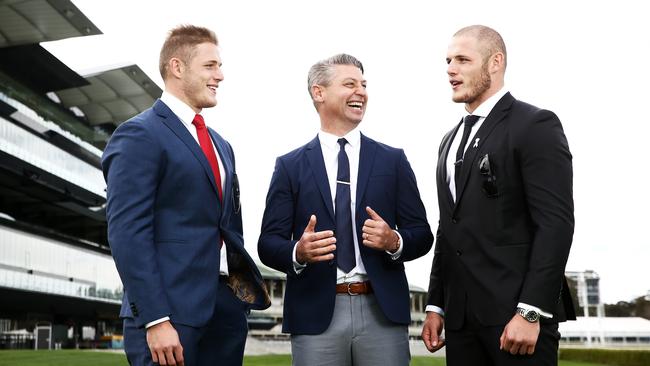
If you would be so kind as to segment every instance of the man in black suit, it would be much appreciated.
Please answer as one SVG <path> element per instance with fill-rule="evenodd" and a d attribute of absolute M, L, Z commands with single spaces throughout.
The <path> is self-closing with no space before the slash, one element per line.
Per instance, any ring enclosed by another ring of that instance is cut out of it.
<path fill-rule="evenodd" d="M 575 318 L 575 312 L 569 295 L 564 272 L 572 240 L 574 225 L 572 190 L 572 158 L 560 121 L 554 113 L 517 100 L 504 87 L 504 77 L 507 61 L 506 47 L 501 36 L 491 28 L 475 25 L 460 29 L 453 37 L 447 53 L 448 72 L 453 102 L 464 103 L 468 115 L 443 138 L 439 151 L 437 182 L 440 219 L 428 292 L 427 315 L 422 332 L 423 342 L 432 353 L 445 345 L 448 365 L 557 365 L 558 322 Z M 446 340 L 439 336 L 444 325 Z"/>

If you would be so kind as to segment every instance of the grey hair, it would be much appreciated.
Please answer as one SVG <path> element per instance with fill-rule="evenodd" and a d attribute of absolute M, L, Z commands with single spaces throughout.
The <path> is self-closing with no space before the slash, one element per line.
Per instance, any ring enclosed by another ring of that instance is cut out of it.
<path fill-rule="evenodd" d="M 308 91 L 313 100 L 312 87 L 315 85 L 329 86 L 333 78 L 333 70 L 335 65 L 353 65 L 360 69 L 362 74 L 365 72 L 362 64 L 359 60 L 352 56 L 347 54 L 337 54 L 326 59 L 319 61 L 310 68 L 308 76 Z"/>

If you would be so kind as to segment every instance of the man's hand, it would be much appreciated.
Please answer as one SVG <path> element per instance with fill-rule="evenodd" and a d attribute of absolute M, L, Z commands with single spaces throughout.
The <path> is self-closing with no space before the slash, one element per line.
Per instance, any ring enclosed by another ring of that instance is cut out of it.
<path fill-rule="evenodd" d="M 162 365 L 175 365 L 182 366 L 184 365 L 183 348 L 180 342 L 177 332 L 168 320 L 150 327 L 146 331 L 146 338 L 151 354 L 153 362 Z"/>
<path fill-rule="evenodd" d="M 335 258 L 333 253 L 336 248 L 336 239 L 332 230 L 328 230 L 326 231 L 314 232 L 317 220 L 315 215 L 311 215 L 309 222 L 302 236 L 296 245 L 296 260 L 301 264 L 332 260 Z"/>
<path fill-rule="evenodd" d="M 518 354 L 523 355 L 527 354 L 531 355 L 534 353 L 536 344 L 540 331 L 540 326 L 539 321 L 537 322 L 531 323 L 518 314 L 516 314 L 506 326 L 500 338 L 500 349 L 514 355 Z"/>
<path fill-rule="evenodd" d="M 422 339 L 427 349 L 431 352 L 435 352 L 444 346 L 445 342 L 444 338 L 440 337 L 444 324 L 444 320 L 442 316 L 436 312 L 430 311 L 427 315 L 423 325 L 422 334 L 421 332 Z"/>
<path fill-rule="evenodd" d="M 368 206 L 366 210 L 370 218 L 365 221 L 362 231 L 363 244 L 371 248 L 378 250 L 388 251 L 392 253 L 396 252 L 399 248 L 399 237 L 389 226 L 373 209 Z"/>

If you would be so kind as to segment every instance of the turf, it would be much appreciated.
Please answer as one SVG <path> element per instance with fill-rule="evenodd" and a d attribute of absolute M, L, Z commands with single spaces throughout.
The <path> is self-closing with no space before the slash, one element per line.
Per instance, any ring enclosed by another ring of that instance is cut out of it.
<path fill-rule="evenodd" d="M 68 350 L 44 351 L 22 350 L 18 351 L 0 350 L 0 366 L 86 366 L 90 365 L 97 366 L 129 366 L 124 355 L 119 353 L 100 352 L 85 350 Z M 291 359 L 289 355 L 268 355 L 266 356 L 246 356 L 244 360 L 244 366 L 291 366 Z M 444 358 L 432 357 L 413 357 L 410 366 L 442 366 L 446 365 Z M 559 366 L 607 366 L 591 363 L 584 363 L 572 361 L 560 361 Z"/>

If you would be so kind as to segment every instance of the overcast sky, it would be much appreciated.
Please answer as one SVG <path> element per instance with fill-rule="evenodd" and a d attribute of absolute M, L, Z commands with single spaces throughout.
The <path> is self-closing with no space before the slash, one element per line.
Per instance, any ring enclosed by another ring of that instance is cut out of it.
<path fill-rule="evenodd" d="M 650 46 L 647 15 L 638 1 L 447 1 L 240 1 L 124 1 L 72 0 L 104 34 L 43 44 L 58 57 L 80 74 L 114 65 L 137 64 L 163 88 L 158 71 L 158 54 L 167 31 L 180 23 L 211 27 L 219 36 L 225 79 L 218 91 L 218 107 L 203 112 L 207 123 L 229 140 L 235 149 L 242 193 L 246 247 L 254 257 L 266 195 L 276 157 L 306 143 L 315 136 L 320 124 L 307 92 L 306 79 L 308 68 L 317 61 L 343 51 L 363 61 L 368 82 L 369 104 L 361 129 L 365 135 L 396 147 L 404 148 L 414 170 L 433 231 L 437 228 L 438 213 L 434 173 L 440 139 L 462 117 L 462 106 L 452 102 L 445 61 L 448 42 L 456 30 L 469 24 L 485 24 L 500 32 L 506 43 L 509 59 L 505 85 L 516 98 L 556 112 L 563 123 L 573 156 L 576 228 L 567 270 L 595 270 L 601 277 L 601 296 L 608 303 L 644 296 L 650 289 L 650 241 L 648 237 L 650 196 L 648 189 L 650 119 L 645 109 L 650 93 Z M 409 282 L 426 289 L 433 251 L 426 256 L 407 264 Z"/>

